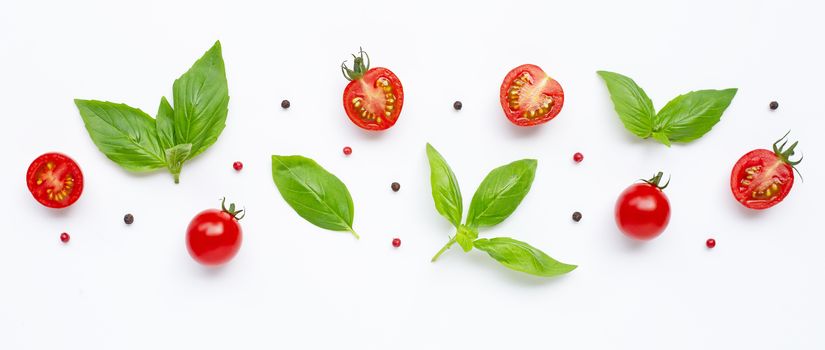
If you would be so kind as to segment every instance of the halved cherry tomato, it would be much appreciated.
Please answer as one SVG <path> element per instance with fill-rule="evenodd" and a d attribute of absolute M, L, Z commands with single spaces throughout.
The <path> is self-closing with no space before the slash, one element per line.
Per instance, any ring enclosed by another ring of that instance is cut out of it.
<path fill-rule="evenodd" d="M 732 170 L 730 183 L 732 192 L 737 201 L 751 209 L 767 209 L 781 202 L 788 194 L 793 186 L 795 166 L 801 162 L 801 158 L 795 162 L 788 159 L 795 154 L 794 150 L 799 142 L 794 142 L 786 151 L 784 148 L 788 140 L 779 145 L 787 136 L 787 134 L 773 144 L 773 150 L 760 149 L 752 150 L 740 158 L 735 164 Z"/>
<path fill-rule="evenodd" d="M 668 225 L 670 217 L 670 205 L 667 197 L 662 190 L 667 187 L 667 183 L 663 186 L 658 185 L 663 175 L 660 171 L 655 177 L 642 183 L 637 183 L 624 190 L 617 200 L 615 207 L 615 218 L 617 225 L 622 232 L 629 237 L 641 240 L 649 240 L 656 237 L 662 233 Z"/>
<path fill-rule="evenodd" d="M 80 196 L 83 190 L 84 181 L 82 172 L 76 162 L 67 156 L 59 153 L 46 153 L 36 158 L 28 168 L 26 180 L 29 191 L 38 202 L 47 207 L 54 208 L 63 208 L 72 205 Z"/>
<path fill-rule="evenodd" d="M 346 65 L 346 61 L 342 64 L 341 68 L 344 75 L 350 82 L 344 90 L 343 99 L 344 108 L 347 115 L 354 124 L 366 130 L 384 130 L 393 126 L 399 117 L 403 105 L 404 97 L 402 84 L 396 75 L 388 69 L 379 67 L 369 68 L 370 63 L 368 55 L 361 49 L 358 56 L 353 55 L 354 59 L 353 69 L 349 69 Z"/>
<path fill-rule="evenodd" d="M 501 86 L 500 93 L 500 103 L 508 119 L 513 123 L 519 126 L 534 126 L 551 120 L 561 111 L 564 101 L 564 93 L 562 87 L 557 81 L 550 77 L 538 66 L 530 64 L 526 64 L 515 68 L 507 74 Z"/>

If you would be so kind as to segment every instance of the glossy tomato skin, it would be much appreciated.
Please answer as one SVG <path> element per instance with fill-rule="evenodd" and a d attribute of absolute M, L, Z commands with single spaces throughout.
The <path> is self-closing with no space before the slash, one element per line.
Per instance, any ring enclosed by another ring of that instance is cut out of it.
<path fill-rule="evenodd" d="M 615 218 L 617 225 L 624 234 L 632 238 L 642 240 L 649 240 L 658 236 L 666 229 L 670 218 L 670 205 L 667 197 L 661 189 L 649 183 L 637 183 L 627 188 L 620 195 L 615 206 Z"/>
<path fill-rule="evenodd" d="M 530 64 L 524 64 L 513 69 L 505 76 L 500 89 L 500 103 L 508 119 L 514 124 L 520 126 L 533 126 L 545 123 L 556 117 L 562 109 L 564 102 L 564 92 L 560 84 L 555 80 L 547 75 L 540 67 Z"/>
<path fill-rule="evenodd" d="M 186 238 L 188 251 L 195 260 L 203 265 L 214 266 L 226 263 L 236 255 L 240 248 L 242 240 L 242 230 L 238 221 L 228 212 L 215 209 L 210 209 L 197 214 L 188 225 Z"/>
<path fill-rule="evenodd" d="M 30 165 L 27 171 L 26 180 L 29 191 L 38 202 L 49 208 L 65 208 L 75 203 L 82 194 L 84 186 L 83 174 L 77 163 L 72 159 L 64 154 L 51 152 L 43 154 L 35 159 Z"/>
<path fill-rule="evenodd" d="M 363 129 L 374 131 L 386 130 L 394 125 L 400 116 L 404 100 L 404 92 L 400 79 L 390 70 L 382 67 L 370 68 L 363 76 L 348 83 L 343 94 L 343 104 L 347 115 L 352 122 Z"/>
<path fill-rule="evenodd" d="M 760 210 L 769 208 L 781 202 L 788 194 L 793 186 L 794 180 L 793 168 L 777 156 L 775 152 L 765 149 L 756 149 L 742 156 L 735 164 L 731 172 L 730 184 L 732 192 L 736 200 L 747 208 Z"/>

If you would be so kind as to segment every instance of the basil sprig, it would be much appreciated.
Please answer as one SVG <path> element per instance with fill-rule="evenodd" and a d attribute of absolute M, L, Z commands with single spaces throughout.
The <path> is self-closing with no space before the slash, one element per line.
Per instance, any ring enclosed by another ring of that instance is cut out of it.
<path fill-rule="evenodd" d="M 179 182 L 180 173 L 184 162 L 193 158 L 215 143 L 224 128 L 228 110 L 229 95 L 220 42 L 218 41 L 185 73 L 173 83 L 173 107 L 165 97 L 161 98 L 156 120 L 137 108 L 123 104 L 101 101 L 75 99 L 75 103 L 92 140 L 101 152 L 124 169 L 135 172 L 144 172 L 166 167 L 173 176 L 175 183 Z"/>
<path fill-rule="evenodd" d="M 606 84 L 615 109 L 626 129 L 641 138 L 651 137 L 669 147 L 672 142 L 690 142 L 706 134 L 717 123 L 737 92 L 736 88 L 720 90 L 704 90 L 694 91 L 678 96 L 669 102 L 657 113 L 654 108 L 651 100 L 644 91 L 630 78 L 617 73 L 605 71 L 597 71 Z"/>
<path fill-rule="evenodd" d="M 535 176 L 537 161 L 532 159 L 519 160 L 492 170 L 482 182 L 473 197 L 465 224 L 461 224 L 462 213 L 462 199 L 458 183 L 454 174 L 444 158 L 428 143 L 426 147 L 431 172 L 430 177 L 433 198 L 437 211 L 455 226 L 457 232 L 432 259 L 433 263 L 454 244 L 458 243 L 465 253 L 475 248 L 484 252 L 504 266 L 514 270 L 538 276 L 547 277 L 561 275 L 574 270 L 577 266 L 559 262 L 536 248 L 524 242 L 505 237 L 488 239 L 484 238 L 479 239 L 479 228 L 493 226 L 502 222 L 514 212 L 529 191 Z"/>
<path fill-rule="evenodd" d="M 352 228 L 354 216 L 354 207 L 352 198 L 346 186 L 342 181 L 319 165 L 314 160 L 300 156 L 286 156 L 272 155 L 272 173 L 273 179 L 283 199 L 303 218 L 316 226 L 333 231 L 347 231 L 359 238 L 358 234 Z"/>

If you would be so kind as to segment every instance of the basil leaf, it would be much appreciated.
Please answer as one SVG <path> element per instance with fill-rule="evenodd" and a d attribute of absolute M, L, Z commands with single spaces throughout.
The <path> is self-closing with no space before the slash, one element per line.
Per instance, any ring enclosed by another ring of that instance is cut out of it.
<path fill-rule="evenodd" d="M 654 132 L 652 135 L 653 138 L 663 144 L 670 148 L 671 144 L 671 143 L 667 135 L 661 132 Z"/>
<path fill-rule="evenodd" d="M 495 225 L 503 221 L 513 213 L 529 191 L 535 176 L 537 161 L 532 159 L 523 159 L 497 168 L 491 171 L 482 182 L 474 194 L 469 210 L 467 221 L 467 226 L 474 228 Z"/>
<path fill-rule="evenodd" d="M 174 121 L 174 132 L 176 143 L 180 144 L 191 143 L 193 148 L 189 155 L 190 160 L 214 144 L 224 128 L 227 115 L 229 97 L 224 62 L 222 58 L 220 41 L 218 41 L 185 73 L 173 83 Z"/>
<path fill-rule="evenodd" d="M 174 178 L 176 184 L 179 182 L 179 177 L 182 167 L 183 163 L 187 160 L 190 154 L 192 148 L 192 144 L 180 144 L 165 150 L 165 154 L 167 162 L 167 166 Z"/>
<path fill-rule="evenodd" d="M 646 138 L 650 136 L 653 130 L 654 121 L 656 113 L 651 100 L 642 89 L 630 78 L 617 73 L 605 71 L 596 72 L 602 77 L 606 84 L 615 109 L 626 129 L 641 138 Z"/>
<path fill-rule="evenodd" d="M 322 228 L 337 231 L 349 231 L 357 238 L 359 237 L 352 228 L 354 213 L 354 207 L 352 199 L 346 185 L 311 159 L 300 156 L 284 156 L 272 155 L 272 171 L 273 179 L 280 193 L 286 202 L 302 217 L 311 223 Z"/>
<path fill-rule="evenodd" d="M 489 256 L 510 269 L 538 276 L 547 277 L 561 275 L 573 271 L 577 266 L 559 262 L 538 249 L 533 247 L 526 243 L 511 238 L 503 237 L 489 239 L 479 239 L 474 242 L 475 248 L 487 252 Z"/>
<path fill-rule="evenodd" d="M 435 148 L 428 143 L 426 146 L 428 160 L 430 167 L 430 178 L 432 195 L 437 211 L 458 229 L 461 222 L 463 211 L 462 197 L 460 191 L 459 185 L 455 175 L 446 161 Z"/>
<path fill-rule="evenodd" d="M 166 166 L 164 153 L 157 136 L 155 120 L 141 110 L 122 104 L 100 101 L 74 99 L 75 103 L 78 108 L 87 130 L 92 140 L 101 152 L 125 169 L 139 172 L 152 170 Z"/>
<path fill-rule="evenodd" d="M 464 252 L 468 252 L 472 249 L 473 245 L 473 241 L 478 238 L 478 232 L 466 226 L 461 225 L 458 230 L 455 238 L 456 242 L 460 245 Z"/>
<path fill-rule="evenodd" d="M 709 132 L 714 125 L 718 123 L 723 113 L 730 104 L 737 91 L 736 88 L 721 90 L 704 90 L 694 91 L 678 96 L 672 100 L 660 110 L 657 116 L 657 129 L 664 133 L 671 142 L 688 142 L 696 139 Z"/>
<path fill-rule="evenodd" d="M 174 137 L 174 110 L 166 98 L 162 97 L 158 110 L 156 120 L 157 130 L 161 147 L 166 150 L 176 145 Z"/>

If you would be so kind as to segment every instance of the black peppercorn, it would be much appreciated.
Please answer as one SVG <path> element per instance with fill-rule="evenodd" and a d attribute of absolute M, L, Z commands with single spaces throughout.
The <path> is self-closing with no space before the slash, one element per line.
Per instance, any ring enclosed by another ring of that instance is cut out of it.
<path fill-rule="evenodd" d="M 281 103 L 281 107 L 284 109 L 288 109 L 290 106 L 290 101 L 288 100 L 283 100 Z"/>
<path fill-rule="evenodd" d="M 134 221 L 134 216 L 131 214 L 126 214 L 124 217 L 124 221 L 127 225 L 131 225 Z"/>
<path fill-rule="evenodd" d="M 400 184 L 398 182 L 394 182 L 391 184 L 391 188 L 394 192 L 398 192 L 400 189 Z"/>
<path fill-rule="evenodd" d="M 573 213 L 572 218 L 575 222 L 579 222 L 582 218 L 582 214 L 579 212 L 577 211 Z"/>
<path fill-rule="evenodd" d="M 777 109 L 779 105 L 777 101 L 772 101 L 771 103 L 770 101 L 769 107 L 771 110 L 775 110 Z"/>
<path fill-rule="evenodd" d="M 457 110 L 461 110 L 463 105 L 461 101 L 455 101 L 453 105 L 454 109 Z"/>

